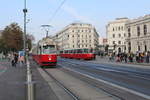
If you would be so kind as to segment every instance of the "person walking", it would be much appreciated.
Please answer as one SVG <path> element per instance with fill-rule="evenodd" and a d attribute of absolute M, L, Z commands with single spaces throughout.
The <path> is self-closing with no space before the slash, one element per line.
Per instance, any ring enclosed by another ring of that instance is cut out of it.
<path fill-rule="evenodd" d="M 147 52 L 146 55 L 146 63 L 149 63 L 150 56 L 150 52 Z"/>
<path fill-rule="evenodd" d="M 17 53 L 14 53 L 12 56 L 12 61 L 11 59 L 12 66 L 16 67 L 17 61 L 18 63 L 18 57 Z"/>

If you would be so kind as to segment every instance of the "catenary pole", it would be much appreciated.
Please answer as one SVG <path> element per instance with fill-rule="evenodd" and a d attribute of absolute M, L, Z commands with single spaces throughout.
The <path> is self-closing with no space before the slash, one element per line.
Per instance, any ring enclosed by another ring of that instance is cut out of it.
<path fill-rule="evenodd" d="M 26 4 L 26 0 L 24 0 L 24 7 L 23 11 L 24 15 L 24 27 L 23 40 L 23 47 L 25 54 L 25 63 L 26 61 L 27 54 L 26 51 L 26 17 L 27 11 Z"/>

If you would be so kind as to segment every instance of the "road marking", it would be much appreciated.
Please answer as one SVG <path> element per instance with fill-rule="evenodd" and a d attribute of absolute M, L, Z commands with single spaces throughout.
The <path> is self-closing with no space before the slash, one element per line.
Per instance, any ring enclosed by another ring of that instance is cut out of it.
<path fill-rule="evenodd" d="M 82 73 L 71 69 L 59 64 L 58 65 L 62 66 L 66 69 L 72 71 L 76 73 L 78 73 L 82 75 L 90 78 L 96 80 L 100 82 L 102 82 L 106 84 L 110 85 L 114 87 L 119 88 L 126 91 L 134 94 L 142 97 L 146 99 L 150 99 L 150 96 L 148 95 L 146 95 L 142 93 L 129 89 L 115 84 L 113 83 L 111 83 L 107 81 L 100 79 L 98 79 L 89 75 L 85 74 Z"/>

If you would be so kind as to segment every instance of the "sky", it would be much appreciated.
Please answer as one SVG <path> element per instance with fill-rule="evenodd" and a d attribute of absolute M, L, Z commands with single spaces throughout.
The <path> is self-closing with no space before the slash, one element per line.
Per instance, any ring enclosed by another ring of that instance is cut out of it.
<path fill-rule="evenodd" d="M 58 8 L 64 0 L 27 0 L 27 10 L 28 8 L 27 18 L 28 22 L 27 23 L 27 32 L 28 34 L 32 34 L 37 42 L 39 40 L 46 36 L 46 34 L 45 29 L 40 26 L 43 25 L 49 25 L 53 26 L 49 28 L 49 35 L 53 35 L 58 32 L 66 26 L 74 22 L 78 22 L 89 23 L 93 25 L 96 29 L 98 33 L 101 37 L 106 37 L 106 26 L 109 21 L 112 21 L 116 19 L 116 18 L 127 17 L 131 19 L 137 18 L 145 15 L 150 14 L 150 0 L 65 0 L 64 4 L 61 6 L 59 10 L 55 13 Z M 3 30 L 6 26 L 11 24 L 13 22 L 17 22 L 21 27 L 23 30 L 23 16 L 24 0 L 1 0 L 0 7 L 0 30 Z"/>

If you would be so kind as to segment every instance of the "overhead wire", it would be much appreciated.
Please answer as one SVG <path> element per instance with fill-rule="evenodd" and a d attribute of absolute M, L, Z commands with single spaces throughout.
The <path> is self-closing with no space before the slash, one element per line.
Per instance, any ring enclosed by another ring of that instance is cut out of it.
<path fill-rule="evenodd" d="M 67 0 L 63 0 L 56 10 L 55 11 L 50 18 L 50 24 L 54 18 L 55 17 L 57 13 L 64 4 L 66 1 Z"/>

